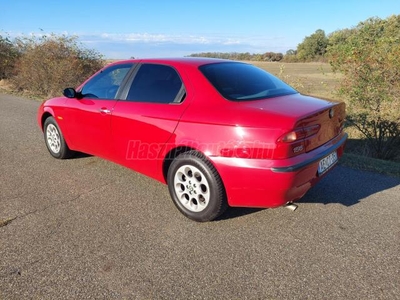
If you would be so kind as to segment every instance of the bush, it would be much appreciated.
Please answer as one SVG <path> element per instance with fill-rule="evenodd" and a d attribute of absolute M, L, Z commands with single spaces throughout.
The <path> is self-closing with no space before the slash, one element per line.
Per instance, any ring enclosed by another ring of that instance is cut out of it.
<path fill-rule="evenodd" d="M 377 18 L 372 18 L 360 23 L 356 28 L 337 31 L 331 35 L 328 53 L 333 69 L 344 74 L 340 87 L 339 92 L 349 100 L 349 120 L 366 138 L 372 151 L 372 156 L 385 159 L 391 159 L 399 155 L 400 137 L 400 33 L 400 15 L 390 17 L 385 20 Z"/>
<path fill-rule="evenodd" d="M 53 97 L 61 94 L 64 88 L 77 86 L 85 80 L 89 76 L 105 65 L 101 55 L 94 50 L 84 49 L 77 42 L 77 37 L 72 37 L 63 35 L 59 36 L 53 34 L 46 36 L 29 38 L 25 37 L 17 39 L 15 42 L 20 53 L 20 56 L 15 67 L 15 76 L 12 81 L 18 91 L 27 91 L 41 97 Z"/>
<path fill-rule="evenodd" d="M 18 52 L 16 47 L 15 46 L 8 37 L 4 37 L 0 35 L 0 80 L 5 79 L 9 79 L 13 74 L 15 63 L 18 57 Z"/>

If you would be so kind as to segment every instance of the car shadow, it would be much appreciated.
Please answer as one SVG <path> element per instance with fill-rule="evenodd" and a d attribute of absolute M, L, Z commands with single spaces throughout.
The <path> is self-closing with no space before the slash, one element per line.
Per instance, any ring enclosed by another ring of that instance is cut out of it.
<path fill-rule="evenodd" d="M 301 205 L 301 203 L 341 204 L 345 206 L 350 206 L 355 205 L 364 199 L 374 194 L 394 187 L 400 185 L 400 179 L 398 178 L 367 171 L 362 171 L 339 165 L 335 168 L 315 186 L 308 191 L 304 197 L 294 203 Z M 237 218 L 243 216 L 249 215 L 266 209 L 264 208 L 229 207 L 224 214 L 214 220 L 219 221 Z M 77 152 L 71 159 L 87 158 L 93 156 L 85 153 Z"/>
<path fill-rule="evenodd" d="M 394 187 L 400 184 L 400 179 L 371 172 L 358 170 L 343 166 L 337 166 L 334 170 L 324 178 L 301 199 L 295 203 L 315 203 L 330 204 L 337 203 L 346 206 L 351 206 L 357 204 L 371 195 Z"/>
<path fill-rule="evenodd" d="M 88 154 L 80 152 L 75 152 L 72 157 L 68 158 L 71 159 L 79 159 L 83 158 L 92 157 L 93 155 Z"/>
<path fill-rule="evenodd" d="M 400 185 L 400 179 L 371 172 L 358 170 L 342 166 L 338 166 L 333 170 L 314 187 L 308 191 L 306 195 L 295 203 L 299 205 L 303 203 L 340 204 L 349 207 L 357 204 L 363 200 L 374 194 L 394 187 Z M 246 208 L 230 207 L 222 216 L 218 217 L 215 221 L 227 220 L 255 213 L 264 210 L 259 208 Z"/>
<path fill-rule="evenodd" d="M 250 208 L 232 207 L 228 207 L 228 208 L 225 213 L 224 213 L 213 221 L 221 221 L 226 220 L 233 219 L 244 216 L 252 214 L 266 209 L 260 208 Z"/>

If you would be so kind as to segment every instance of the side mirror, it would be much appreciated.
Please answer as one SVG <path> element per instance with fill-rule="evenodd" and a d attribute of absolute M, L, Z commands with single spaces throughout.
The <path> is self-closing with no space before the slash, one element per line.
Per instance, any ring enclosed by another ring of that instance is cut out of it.
<path fill-rule="evenodd" d="M 65 90 L 64 88 L 63 94 L 65 97 L 70 98 L 77 98 L 77 93 L 74 88 L 66 88 Z"/>

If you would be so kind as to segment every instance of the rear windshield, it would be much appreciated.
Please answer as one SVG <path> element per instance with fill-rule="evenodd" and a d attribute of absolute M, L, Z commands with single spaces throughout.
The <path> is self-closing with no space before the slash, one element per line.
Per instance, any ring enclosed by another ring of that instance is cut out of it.
<path fill-rule="evenodd" d="M 276 77 L 261 69 L 249 64 L 234 62 L 228 62 L 224 63 L 216 63 L 204 65 L 199 67 L 200 70 L 203 74 L 225 99 L 235 101 L 247 101 L 275 97 L 297 93 L 297 91 Z"/>

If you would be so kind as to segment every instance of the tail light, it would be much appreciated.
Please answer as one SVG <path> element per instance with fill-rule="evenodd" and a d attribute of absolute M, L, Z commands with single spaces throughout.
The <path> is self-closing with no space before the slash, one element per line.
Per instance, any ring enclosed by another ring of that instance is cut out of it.
<path fill-rule="evenodd" d="M 269 143 L 256 140 L 253 142 L 242 142 L 225 145 L 219 149 L 220 155 L 223 157 L 242 158 L 249 159 L 284 159 L 298 155 L 305 152 L 305 142 L 311 137 L 317 134 L 322 126 L 317 124 L 298 128 L 286 133 L 276 140 L 276 142 L 272 141 Z"/>
<path fill-rule="evenodd" d="M 306 127 L 305 127 L 291 131 L 285 134 L 278 139 L 278 142 L 289 143 L 296 142 L 311 136 L 317 133 L 320 129 L 320 125 L 316 124 L 318 125 L 314 125 Z"/>
<path fill-rule="evenodd" d="M 310 137 L 318 133 L 321 127 L 319 124 L 314 125 L 300 128 L 299 128 L 284 134 L 277 141 L 277 150 L 275 154 L 275 158 L 286 158 L 295 156 L 305 152 L 305 140 Z"/>

